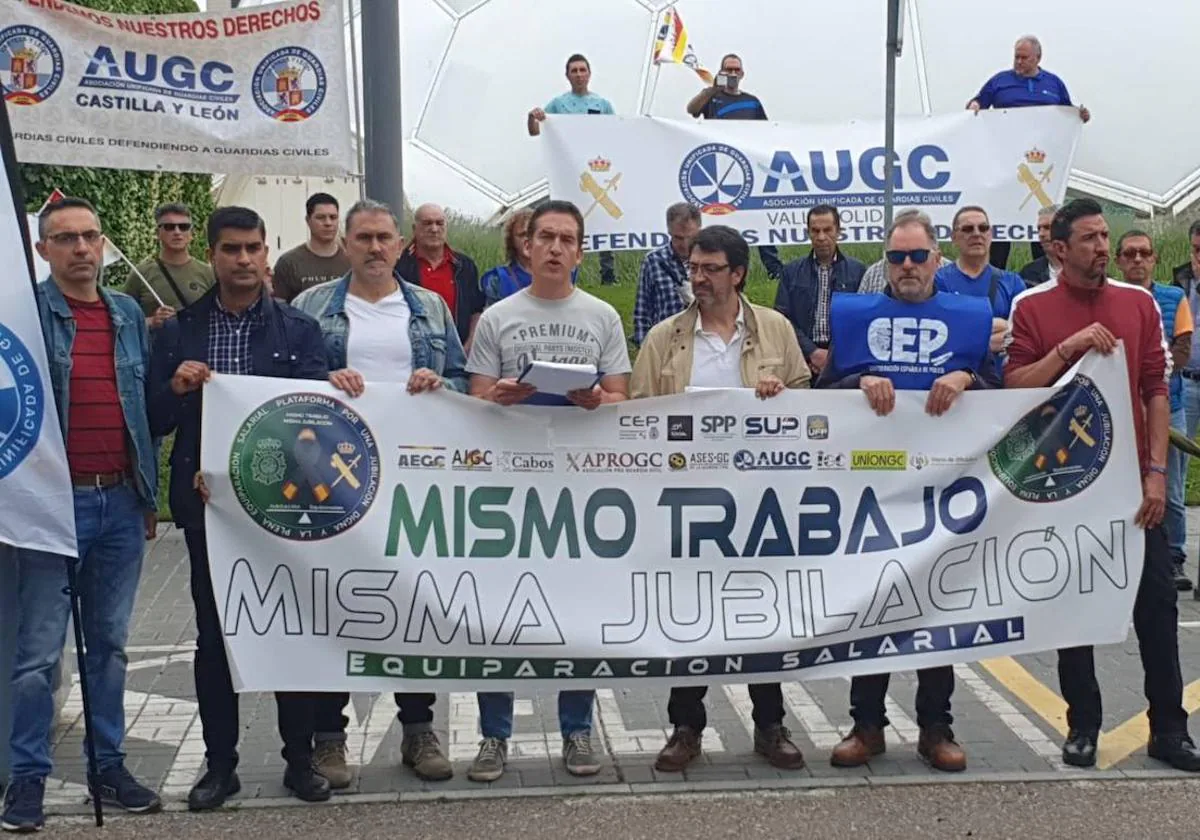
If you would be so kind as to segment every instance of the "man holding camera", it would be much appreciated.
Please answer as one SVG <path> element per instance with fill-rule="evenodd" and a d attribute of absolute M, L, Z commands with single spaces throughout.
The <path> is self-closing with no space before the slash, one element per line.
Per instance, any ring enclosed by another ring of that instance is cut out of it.
<path fill-rule="evenodd" d="M 703 89 L 687 104 L 687 113 L 696 118 L 703 117 L 707 120 L 768 120 L 765 109 L 758 97 L 740 89 L 740 83 L 745 74 L 740 56 L 731 53 L 722 58 L 720 69 L 714 80 L 713 86 Z M 758 248 L 759 256 L 769 276 L 773 279 L 778 279 L 782 276 L 783 264 L 774 245 L 763 245 Z"/>

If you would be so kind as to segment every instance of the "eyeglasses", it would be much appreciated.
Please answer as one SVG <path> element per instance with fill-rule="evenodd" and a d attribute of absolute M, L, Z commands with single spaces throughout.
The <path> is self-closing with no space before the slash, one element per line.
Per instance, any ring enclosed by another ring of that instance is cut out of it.
<path fill-rule="evenodd" d="M 1154 256 L 1153 250 L 1145 248 L 1128 248 L 1122 250 L 1119 255 L 1126 259 L 1131 260 L 1139 257 L 1144 260 L 1147 260 Z"/>
<path fill-rule="evenodd" d="M 93 245 L 99 242 L 103 238 L 103 234 L 97 230 L 90 230 L 82 232 L 66 232 L 58 233 L 47 236 L 47 239 L 54 244 L 63 247 L 73 246 L 77 241 L 81 239 L 88 245 Z"/>
<path fill-rule="evenodd" d="M 898 266 L 904 264 L 905 260 L 910 258 L 913 263 L 918 265 L 926 263 L 932 253 L 930 249 L 914 249 L 910 250 L 889 250 L 885 252 L 885 256 L 888 262 Z"/>
<path fill-rule="evenodd" d="M 192 222 L 167 222 L 158 224 L 159 230 L 170 232 L 187 232 L 191 230 L 192 226 Z"/>
<path fill-rule="evenodd" d="M 976 233 L 984 234 L 990 231 L 991 227 L 989 223 L 981 223 L 977 225 L 968 224 L 959 226 L 959 231 L 969 235 Z"/>
<path fill-rule="evenodd" d="M 731 267 L 728 263 L 722 264 L 703 264 L 689 263 L 687 269 L 689 276 L 703 275 L 710 278 Z"/>

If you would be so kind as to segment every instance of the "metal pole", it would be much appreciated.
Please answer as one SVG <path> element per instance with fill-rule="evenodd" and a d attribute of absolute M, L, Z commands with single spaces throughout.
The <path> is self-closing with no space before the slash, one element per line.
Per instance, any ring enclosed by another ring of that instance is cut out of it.
<path fill-rule="evenodd" d="M 364 173 L 367 195 L 390 205 L 399 218 L 402 214 L 404 205 L 402 156 L 403 152 L 399 28 L 399 0 L 373 0 L 362 4 L 360 23 L 362 35 L 362 58 L 365 159 Z"/>
<path fill-rule="evenodd" d="M 348 0 L 347 4 L 350 40 L 352 90 L 355 130 L 355 145 L 360 199 L 366 198 L 366 190 L 364 168 L 363 128 L 360 107 L 361 92 L 360 85 L 360 69 L 355 31 L 355 0 Z"/>
<path fill-rule="evenodd" d="M 886 80 L 885 119 L 884 211 L 883 223 L 885 231 L 891 225 L 894 208 L 894 185 L 895 118 L 896 60 L 900 50 L 900 5 L 905 0 L 887 0 Z"/>
<path fill-rule="evenodd" d="M 77 561 L 73 558 L 64 558 L 68 581 L 68 593 L 71 607 L 84 720 L 84 737 L 89 779 L 98 777 L 99 771 L 94 742 L 92 714 L 89 693 L 84 640 L 77 579 Z M 93 789 L 89 782 L 89 792 L 92 799 L 96 826 L 101 828 L 104 824 L 102 806 L 98 790 Z"/>

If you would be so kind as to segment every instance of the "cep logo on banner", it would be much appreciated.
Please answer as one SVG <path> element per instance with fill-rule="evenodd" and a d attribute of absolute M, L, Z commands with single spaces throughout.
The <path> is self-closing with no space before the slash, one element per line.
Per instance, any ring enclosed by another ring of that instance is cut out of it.
<path fill-rule="evenodd" d="M 948 326 L 941 320 L 928 318 L 897 317 L 893 318 L 876 318 L 868 325 L 868 346 L 873 356 L 881 362 L 916 363 L 925 365 L 940 366 L 952 358 L 953 352 L 947 352 L 934 356 L 946 343 L 949 336 Z"/>

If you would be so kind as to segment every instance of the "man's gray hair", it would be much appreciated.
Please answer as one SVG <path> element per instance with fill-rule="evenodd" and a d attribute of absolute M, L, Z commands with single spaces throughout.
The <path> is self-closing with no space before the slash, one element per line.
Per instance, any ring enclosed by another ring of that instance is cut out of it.
<path fill-rule="evenodd" d="M 1060 208 L 1060 205 L 1056 204 L 1052 204 L 1039 208 L 1036 218 L 1040 219 L 1054 216 Z"/>
<path fill-rule="evenodd" d="M 889 246 L 895 231 L 902 227 L 920 226 L 924 229 L 929 239 L 932 249 L 937 249 L 938 243 L 936 231 L 929 216 L 921 210 L 909 209 L 896 214 L 885 236 L 885 247 Z"/>
<path fill-rule="evenodd" d="M 1033 35 L 1023 35 L 1015 42 L 1014 47 L 1022 43 L 1027 43 L 1032 46 L 1038 58 L 1042 58 L 1042 45 L 1039 39 Z"/>
<path fill-rule="evenodd" d="M 671 205 L 667 210 L 666 215 L 666 220 L 668 228 L 680 222 L 689 221 L 694 221 L 698 223 L 702 221 L 700 210 L 693 205 L 687 202 L 679 202 Z"/>
<path fill-rule="evenodd" d="M 366 213 L 370 214 L 383 213 L 389 215 L 399 230 L 399 220 L 388 204 L 372 199 L 366 198 L 354 203 L 345 215 L 345 231 L 348 232 L 356 215 Z"/>

